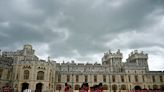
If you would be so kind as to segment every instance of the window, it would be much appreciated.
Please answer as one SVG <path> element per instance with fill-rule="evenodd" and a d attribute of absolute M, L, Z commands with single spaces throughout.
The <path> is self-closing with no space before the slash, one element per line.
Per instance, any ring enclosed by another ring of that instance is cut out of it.
<path fill-rule="evenodd" d="M 88 77 L 89 76 L 85 75 L 85 82 L 88 82 Z"/>
<path fill-rule="evenodd" d="M 43 71 L 39 71 L 37 75 L 37 80 L 44 80 L 44 72 Z"/>
<path fill-rule="evenodd" d="M 108 85 L 103 85 L 103 90 L 108 90 Z"/>
<path fill-rule="evenodd" d="M 29 79 L 29 72 L 30 71 L 26 70 L 24 72 L 24 79 Z"/>
<path fill-rule="evenodd" d="M 130 75 L 128 76 L 129 82 L 131 82 L 131 76 Z"/>
<path fill-rule="evenodd" d="M 139 76 L 135 75 L 135 82 L 138 82 L 138 77 Z"/>
<path fill-rule="evenodd" d="M 152 76 L 152 79 L 154 83 L 155 81 L 155 76 Z"/>
<path fill-rule="evenodd" d="M 76 82 L 79 82 L 79 77 L 80 76 L 76 75 Z"/>
<path fill-rule="evenodd" d="M 121 90 L 126 90 L 126 85 L 121 85 Z"/>
<path fill-rule="evenodd" d="M 106 82 L 106 77 L 107 76 L 103 75 L 103 82 Z"/>
<path fill-rule="evenodd" d="M 1 79 L 3 71 L 3 69 L 0 69 L 0 79 Z"/>
<path fill-rule="evenodd" d="M 121 76 L 121 81 L 124 82 L 124 76 Z"/>
<path fill-rule="evenodd" d="M 75 90 L 79 90 L 80 86 L 81 85 L 75 85 Z"/>
<path fill-rule="evenodd" d="M 97 77 L 98 76 L 94 75 L 94 82 L 97 82 Z"/>
<path fill-rule="evenodd" d="M 67 75 L 67 82 L 70 82 L 70 75 Z"/>
<path fill-rule="evenodd" d="M 112 90 L 117 90 L 117 85 L 112 85 Z"/>
<path fill-rule="evenodd" d="M 8 80 L 10 77 L 10 71 L 8 69 L 7 78 Z"/>
<path fill-rule="evenodd" d="M 112 79 L 112 81 L 115 82 L 115 76 L 113 74 Z"/>
<path fill-rule="evenodd" d="M 56 90 L 61 90 L 61 85 L 59 84 L 56 85 Z"/>
<path fill-rule="evenodd" d="M 143 80 L 144 83 L 145 81 L 145 80 L 144 76 L 142 76 Z"/>
<path fill-rule="evenodd" d="M 58 82 L 61 82 L 61 75 L 58 75 Z"/>
<path fill-rule="evenodd" d="M 163 82 L 163 79 L 161 75 L 160 78 L 160 82 Z"/>

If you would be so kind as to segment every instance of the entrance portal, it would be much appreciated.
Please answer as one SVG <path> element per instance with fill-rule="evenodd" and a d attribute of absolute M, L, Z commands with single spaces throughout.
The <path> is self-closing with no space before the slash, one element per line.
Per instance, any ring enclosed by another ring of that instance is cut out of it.
<path fill-rule="evenodd" d="M 139 86 L 135 86 L 134 89 L 137 90 L 141 90 L 141 87 Z"/>
<path fill-rule="evenodd" d="M 37 83 L 36 86 L 36 92 L 42 92 L 42 85 L 44 84 L 40 83 Z"/>
<path fill-rule="evenodd" d="M 21 92 L 23 92 L 23 90 L 27 89 L 29 86 L 29 84 L 27 83 L 22 83 L 22 88 Z"/>

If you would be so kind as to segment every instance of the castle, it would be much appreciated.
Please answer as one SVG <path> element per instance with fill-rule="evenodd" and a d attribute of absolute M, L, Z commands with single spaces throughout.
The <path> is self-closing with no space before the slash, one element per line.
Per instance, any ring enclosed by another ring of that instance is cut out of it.
<path fill-rule="evenodd" d="M 128 59 L 127 57 L 126 62 L 122 62 L 123 55 L 122 54 L 119 49 L 116 53 L 115 51 L 114 53 L 110 51 L 106 52 L 102 58 L 102 63 L 97 63 L 93 64 L 87 63 L 75 63 L 75 61 L 73 61 L 65 63 L 58 63 L 55 61 L 49 59 L 47 60 L 48 61 L 39 59 L 35 54 L 35 50 L 31 47 L 33 45 L 25 44 L 22 50 L 20 50 L 9 52 L 3 51 L 0 55 L 0 88 L 2 88 L 7 83 L 15 90 L 19 91 L 17 92 L 22 92 L 26 87 L 30 88 L 33 92 L 36 90 L 38 92 L 63 92 L 65 82 L 72 86 L 72 88 L 74 92 L 78 91 L 82 83 L 86 82 L 91 86 L 101 83 L 103 84 L 103 86 L 104 92 L 127 92 L 127 90 L 142 89 L 159 89 L 164 86 L 164 72 L 162 71 L 149 71 L 148 64 L 148 54 L 143 53 L 145 52 L 140 52 L 136 50 L 130 53 Z"/>

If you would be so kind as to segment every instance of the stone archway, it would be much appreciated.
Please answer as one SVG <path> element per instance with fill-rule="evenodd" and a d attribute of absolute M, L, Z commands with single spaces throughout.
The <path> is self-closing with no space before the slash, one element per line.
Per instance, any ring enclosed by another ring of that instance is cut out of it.
<path fill-rule="evenodd" d="M 21 92 L 23 92 L 23 90 L 27 89 L 29 86 L 29 84 L 27 83 L 22 83 L 22 88 Z"/>
<path fill-rule="evenodd" d="M 36 88 L 35 92 L 42 92 L 42 88 L 43 84 L 42 83 L 38 83 L 36 84 Z"/>
<path fill-rule="evenodd" d="M 135 90 L 141 90 L 141 87 L 137 85 L 137 86 L 134 87 Z"/>

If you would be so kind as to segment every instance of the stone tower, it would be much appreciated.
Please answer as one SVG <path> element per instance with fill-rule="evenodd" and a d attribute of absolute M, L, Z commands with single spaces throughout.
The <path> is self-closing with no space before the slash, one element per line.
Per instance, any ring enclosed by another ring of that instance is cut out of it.
<path fill-rule="evenodd" d="M 131 54 L 129 54 L 129 56 L 127 60 L 128 63 L 134 64 L 139 67 L 141 67 L 147 71 L 149 70 L 148 65 L 148 54 L 145 54 L 143 51 L 139 52 L 137 50 L 133 50 L 135 51 L 131 52 Z"/>
<path fill-rule="evenodd" d="M 113 53 L 109 50 L 110 51 L 106 53 L 105 52 L 103 57 L 102 60 L 102 64 L 105 65 L 109 65 L 109 67 L 110 67 L 112 72 L 121 72 L 122 70 L 122 56 L 123 58 L 122 54 L 119 49 L 114 53 Z"/>

